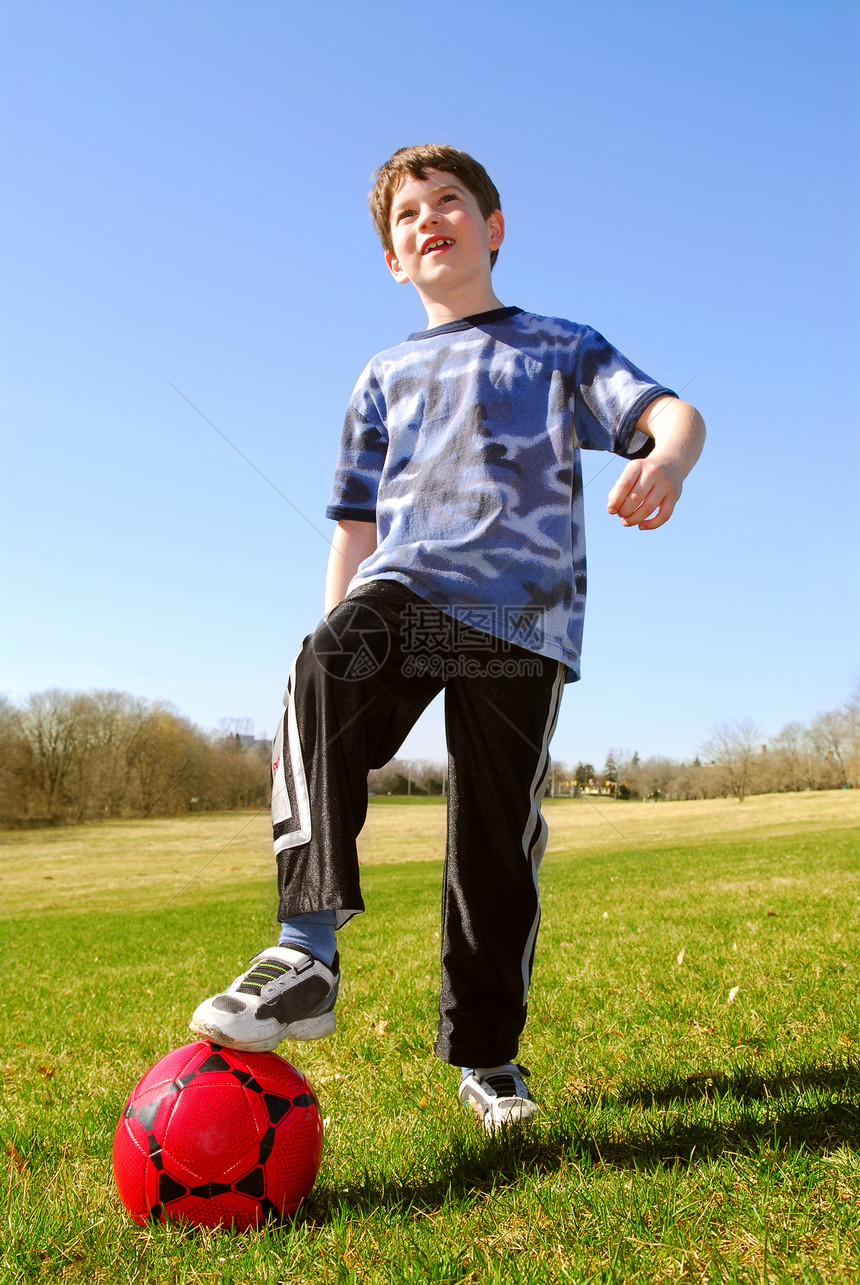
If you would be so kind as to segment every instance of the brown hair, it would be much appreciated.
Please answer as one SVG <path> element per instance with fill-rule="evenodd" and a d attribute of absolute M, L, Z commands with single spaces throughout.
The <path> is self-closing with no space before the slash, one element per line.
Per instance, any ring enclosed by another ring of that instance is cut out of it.
<path fill-rule="evenodd" d="M 437 170 L 457 176 L 476 199 L 484 219 L 502 208 L 499 193 L 483 166 L 466 153 L 447 145 L 437 144 L 425 144 L 398 149 L 388 161 L 377 170 L 374 176 L 374 185 L 369 196 L 369 206 L 375 227 L 385 249 L 393 253 L 390 223 L 392 203 L 396 192 L 407 176 L 422 180 L 426 179 L 430 170 Z M 499 253 L 497 249 L 491 252 L 490 261 L 492 267 Z"/>

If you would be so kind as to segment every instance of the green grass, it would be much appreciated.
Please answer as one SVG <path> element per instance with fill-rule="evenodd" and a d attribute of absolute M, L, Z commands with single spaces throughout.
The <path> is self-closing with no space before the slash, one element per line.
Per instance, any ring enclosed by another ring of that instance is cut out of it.
<path fill-rule="evenodd" d="M 440 866 L 420 856 L 437 851 L 445 814 L 429 807 L 371 807 L 363 876 L 368 912 L 340 934 L 344 979 L 335 1038 L 285 1050 L 315 1084 L 328 1122 L 325 1155 L 316 1187 L 294 1225 L 243 1235 L 135 1226 L 121 1210 L 110 1172 L 110 1143 L 124 1097 L 145 1068 L 187 1036 L 186 1018 L 198 999 L 230 978 L 274 931 L 275 903 L 262 824 L 234 815 L 0 836 L 3 962 L 0 1145 L 5 1192 L 0 1281 L 268 1282 L 834 1281 L 860 1274 L 860 1065 L 858 1061 L 859 797 L 834 794 L 708 804 L 598 805 L 638 850 L 584 804 L 559 800 L 546 805 L 554 841 L 542 873 L 544 919 L 522 1056 L 547 1114 L 541 1125 L 491 1140 L 454 1102 L 455 1072 L 434 1059 Z M 403 842 L 413 859 L 391 863 Z"/>

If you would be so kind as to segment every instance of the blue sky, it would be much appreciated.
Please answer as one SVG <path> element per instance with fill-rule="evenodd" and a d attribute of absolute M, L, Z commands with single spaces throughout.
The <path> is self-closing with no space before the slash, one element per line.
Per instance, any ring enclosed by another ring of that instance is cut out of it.
<path fill-rule="evenodd" d="M 689 4 L 622 0 L 609 8 L 557 0 L 494 4 L 274 3 L 6 0 L 2 7 L 3 71 L 3 402 L 4 629 L 0 689 L 17 699 L 44 688 L 113 688 L 168 701 L 204 728 L 238 717 L 271 735 L 292 656 L 320 616 L 329 527 L 324 511 L 345 402 L 367 358 L 424 323 L 417 297 L 388 278 L 365 206 L 370 174 L 398 145 L 445 140 L 476 154 L 501 189 L 508 231 L 494 279 L 503 301 L 597 326 L 636 363 L 698 405 L 709 427 L 709 444 L 670 524 L 658 532 L 625 531 L 604 509 L 621 461 L 587 457 L 590 583 L 582 682 L 568 690 L 554 747 L 559 759 L 603 761 L 609 747 L 690 757 L 715 723 L 751 716 L 766 735 L 843 702 L 858 676 L 857 192 L 858 6 L 836 0 Z M 432 706 L 403 749 L 414 758 L 442 758 L 441 712 Z M 202 416 L 256 465 L 251 469 Z"/>

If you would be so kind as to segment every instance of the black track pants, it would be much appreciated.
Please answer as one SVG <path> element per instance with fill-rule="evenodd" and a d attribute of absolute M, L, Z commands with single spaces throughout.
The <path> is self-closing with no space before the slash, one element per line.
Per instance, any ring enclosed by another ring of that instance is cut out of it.
<path fill-rule="evenodd" d="M 564 668 L 558 662 L 467 629 L 396 582 L 383 580 L 360 587 L 343 600 L 305 642 L 288 681 L 283 719 L 274 745 L 273 825 L 278 867 L 281 921 L 312 910 L 335 909 L 339 926 L 363 909 L 356 842 L 367 813 L 367 772 L 390 761 L 428 703 L 443 687 L 449 760 L 448 832 L 443 889 L 440 1019 L 436 1050 L 441 1059 L 456 1065 L 492 1066 L 515 1058 L 523 1025 L 540 913 L 537 876 L 547 837 L 539 806 L 550 765 L 548 749 L 564 684 Z"/>

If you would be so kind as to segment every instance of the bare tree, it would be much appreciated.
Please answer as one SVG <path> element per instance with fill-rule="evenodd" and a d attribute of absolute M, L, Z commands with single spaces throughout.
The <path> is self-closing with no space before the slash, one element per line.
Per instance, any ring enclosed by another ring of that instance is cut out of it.
<path fill-rule="evenodd" d="M 652 756 L 643 761 L 639 768 L 639 792 L 643 798 L 663 799 L 671 796 L 673 792 L 671 787 L 674 779 L 678 774 L 679 766 L 674 760 L 661 756 Z"/>
<path fill-rule="evenodd" d="M 188 810 L 192 798 L 205 799 L 208 807 L 211 794 L 211 783 L 195 742 L 195 729 L 166 703 L 153 706 L 130 747 L 129 760 L 132 779 L 137 788 L 137 803 L 144 816 L 177 814 Z"/>
<path fill-rule="evenodd" d="M 705 789 L 705 782 L 706 774 L 698 760 L 691 764 L 685 762 L 673 763 L 673 774 L 667 783 L 665 797 L 675 799 L 693 799 L 707 796 Z"/>
<path fill-rule="evenodd" d="M 820 760 L 823 779 L 828 786 L 836 788 L 856 784 L 857 772 L 857 712 L 849 705 L 818 715 L 810 725 L 810 735 Z"/>
<path fill-rule="evenodd" d="M 30 695 L 21 712 L 21 727 L 28 743 L 32 760 L 32 784 L 46 817 L 57 818 L 63 814 L 67 781 L 80 769 L 82 700 L 79 695 L 56 689 Z"/>
<path fill-rule="evenodd" d="M 858 677 L 855 687 L 844 707 L 845 723 L 845 763 L 847 782 L 852 788 L 857 788 L 860 783 L 860 677 Z"/>
<path fill-rule="evenodd" d="M 574 788 L 573 772 L 563 761 L 553 758 L 547 780 L 546 793 L 549 797 L 571 796 Z"/>
<path fill-rule="evenodd" d="M 760 731 L 753 721 L 748 718 L 717 725 L 701 748 L 702 757 L 721 768 L 724 785 L 742 803 L 753 786 L 756 772 L 760 765 L 763 747 Z"/>
<path fill-rule="evenodd" d="M 447 768 L 437 762 L 425 760 L 410 760 L 394 758 L 382 767 L 370 770 L 368 777 L 368 790 L 375 794 L 442 795 L 447 793 Z"/>
<path fill-rule="evenodd" d="M 609 758 L 616 764 L 616 797 L 622 799 L 638 798 L 641 793 L 640 771 L 641 765 L 638 751 L 632 754 L 627 750 L 614 748 L 609 751 Z"/>
<path fill-rule="evenodd" d="M 69 692 L 56 689 L 32 695 L 19 709 L 0 699 L 0 823 L 8 826 L 83 820 L 126 815 L 161 815 L 182 813 L 192 807 L 206 809 L 265 805 L 269 790 L 269 746 L 238 734 L 218 738 L 206 734 L 165 704 L 147 702 L 115 691 Z"/>
<path fill-rule="evenodd" d="M 0 825 L 7 825 L 30 816 L 32 801 L 32 758 L 29 745 L 23 730 L 20 711 L 4 696 L 0 696 Z"/>
<path fill-rule="evenodd" d="M 796 791 L 819 788 L 821 777 L 821 761 L 807 727 L 797 721 L 786 725 L 769 743 L 768 764 L 768 787 L 777 791 L 785 790 Z"/>

